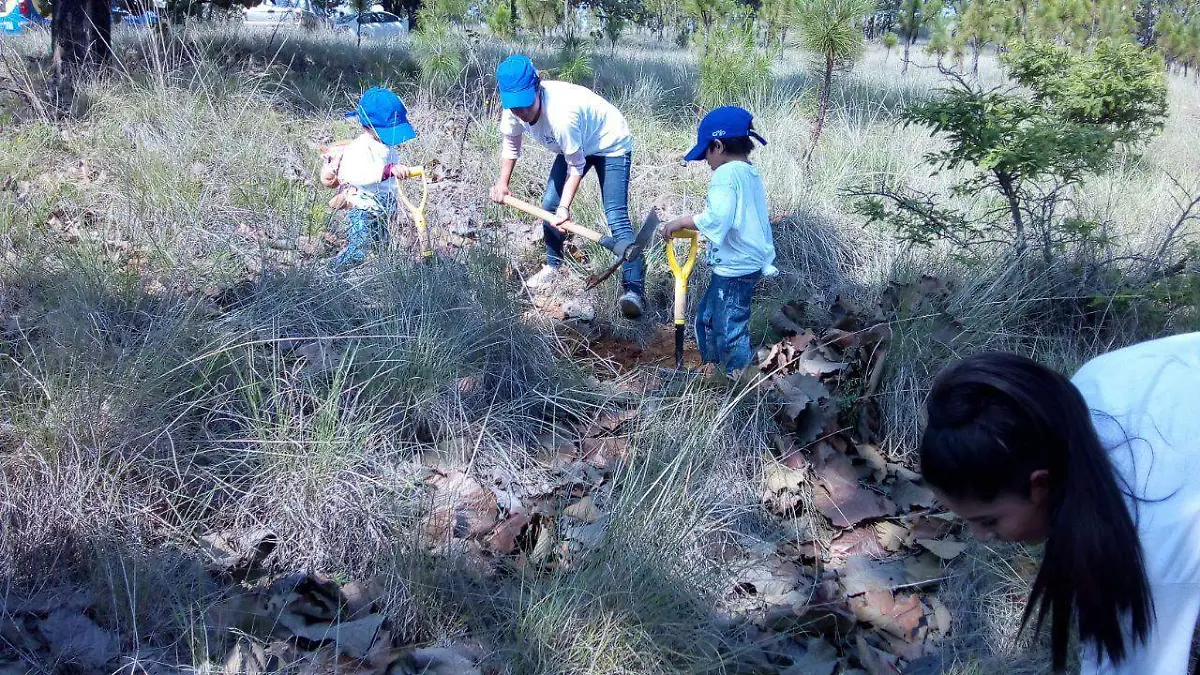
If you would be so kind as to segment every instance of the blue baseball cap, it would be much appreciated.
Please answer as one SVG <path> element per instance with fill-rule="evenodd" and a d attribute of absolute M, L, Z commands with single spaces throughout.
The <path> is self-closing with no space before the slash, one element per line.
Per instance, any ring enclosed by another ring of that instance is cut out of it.
<path fill-rule="evenodd" d="M 697 161 L 704 158 L 710 143 L 715 140 L 750 137 L 756 139 L 763 145 L 767 144 L 764 138 L 754 131 L 752 121 L 754 116 L 745 109 L 735 106 L 724 106 L 713 110 L 706 115 L 700 123 L 697 135 L 697 143 L 685 157 L 685 161 Z"/>
<path fill-rule="evenodd" d="M 535 99 L 540 80 L 536 70 L 528 57 L 520 54 L 507 57 L 496 69 L 496 78 L 502 105 L 504 109 L 523 108 L 532 105 Z"/>
<path fill-rule="evenodd" d="M 397 94 L 383 87 L 372 87 L 363 94 L 355 110 L 346 113 L 346 118 L 357 118 L 364 127 L 372 129 L 383 143 L 389 146 L 398 146 L 416 137 L 416 132 L 408 121 L 406 108 Z"/>

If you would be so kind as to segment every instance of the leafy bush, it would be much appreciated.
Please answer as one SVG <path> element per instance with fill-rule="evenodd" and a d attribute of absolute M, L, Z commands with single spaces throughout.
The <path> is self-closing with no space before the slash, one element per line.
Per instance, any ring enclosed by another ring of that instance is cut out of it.
<path fill-rule="evenodd" d="M 559 65 L 556 75 L 558 79 L 577 84 L 581 84 L 591 80 L 594 76 L 593 56 L 591 50 L 591 44 L 585 39 L 575 36 L 565 38 L 559 50 L 558 59 Z"/>
<path fill-rule="evenodd" d="M 929 127 L 948 142 L 944 149 L 926 155 L 926 161 L 938 171 L 968 169 L 970 174 L 951 188 L 952 196 L 987 195 L 1000 198 L 975 217 L 948 206 L 942 196 L 917 192 L 905 186 L 861 186 L 850 193 L 864 198 L 856 208 L 871 221 L 889 222 L 910 242 L 927 245 L 943 239 L 966 251 L 982 244 L 1006 244 L 1017 257 L 1036 246 L 1048 264 L 1069 245 L 1094 240 L 1096 224 L 1067 212 L 1067 193 L 1090 175 L 1107 170 L 1120 146 L 1141 144 L 1162 127 L 1167 113 L 1167 89 L 1160 57 L 1124 41 L 1100 41 L 1089 54 L 1081 54 L 1048 43 L 1017 44 L 1003 60 L 1014 80 L 1029 93 L 983 89 L 956 75 L 942 96 L 910 106 L 902 114 L 907 123 Z"/>
<path fill-rule="evenodd" d="M 461 45 L 453 33 L 449 22 L 443 19 L 426 19 L 422 24 L 419 32 L 414 35 L 412 44 L 422 83 L 436 90 L 445 90 L 460 79 L 464 71 L 464 59 Z"/>
<path fill-rule="evenodd" d="M 697 102 L 702 108 L 709 109 L 723 105 L 744 104 L 748 99 L 764 95 L 770 89 L 772 77 L 771 70 L 772 54 L 756 45 L 754 33 L 746 25 L 712 29 L 699 56 Z"/>
<path fill-rule="evenodd" d="M 516 23 L 509 3 L 505 0 L 499 0 L 491 5 L 486 16 L 486 22 L 492 34 L 503 39 L 510 40 L 516 36 Z"/>

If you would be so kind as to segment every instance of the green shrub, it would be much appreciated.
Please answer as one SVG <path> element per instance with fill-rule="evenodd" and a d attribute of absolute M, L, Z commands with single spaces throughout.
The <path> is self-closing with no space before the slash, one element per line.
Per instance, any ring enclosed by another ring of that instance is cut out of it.
<path fill-rule="evenodd" d="M 582 38 L 572 36 L 565 39 L 559 50 L 558 59 L 559 63 L 557 78 L 561 80 L 578 84 L 584 83 L 592 79 L 595 73 L 591 45 L 588 41 Z"/>
<path fill-rule="evenodd" d="M 500 0 L 491 4 L 486 16 L 486 22 L 490 31 L 495 36 L 507 40 L 513 39 L 516 34 L 516 23 L 509 3 L 505 0 Z"/>
<path fill-rule="evenodd" d="M 420 30 L 413 38 L 413 50 L 422 83 L 438 91 L 447 89 L 462 77 L 465 65 L 461 45 L 451 29 L 449 22 L 441 19 L 433 19 L 424 21 Z"/>
<path fill-rule="evenodd" d="M 724 105 L 743 104 L 749 99 L 763 96 L 770 88 L 772 78 L 771 69 L 772 56 L 769 52 L 757 46 L 753 31 L 743 25 L 725 28 L 716 28 L 708 36 L 705 47 L 699 57 L 697 102 L 702 108 L 709 109 Z"/>

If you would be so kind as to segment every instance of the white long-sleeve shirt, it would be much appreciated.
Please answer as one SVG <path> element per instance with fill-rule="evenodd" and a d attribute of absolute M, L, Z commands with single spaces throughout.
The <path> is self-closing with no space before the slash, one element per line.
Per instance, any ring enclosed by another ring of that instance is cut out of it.
<path fill-rule="evenodd" d="M 733 160 L 720 166 L 713 172 L 707 192 L 705 210 L 694 217 L 695 227 L 708 242 L 708 259 L 714 274 L 729 278 L 760 272 L 765 276 L 773 276 L 779 272 L 773 265 L 776 255 L 767 206 L 765 189 L 757 169 L 749 163 Z"/>
<path fill-rule="evenodd" d="M 502 157 L 506 159 L 520 158 L 523 135 L 527 132 L 553 153 L 564 155 L 570 175 L 582 175 L 586 168 L 586 158 L 590 156 L 612 157 L 625 155 L 633 151 L 633 138 L 625 119 L 618 109 L 602 97 L 584 87 L 561 81 L 547 81 L 542 83 L 542 111 L 538 120 L 531 125 L 521 120 L 509 110 L 504 111 L 500 125 L 502 137 Z"/>
<path fill-rule="evenodd" d="M 1148 642 L 1134 646 L 1128 658 L 1116 667 L 1104 659 L 1096 662 L 1095 649 L 1089 646 L 1083 653 L 1082 675 L 1186 675 L 1192 639 L 1200 611 L 1200 391 L 1200 332 L 1149 341 L 1109 353 L 1088 362 L 1072 379 L 1093 412 L 1093 423 L 1117 470 L 1137 500 L 1127 500 L 1138 531 L 1155 609 L 1154 620 Z"/>
<path fill-rule="evenodd" d="M 398 188 L 396 178 L 382 179 L 387 165 L 399 163 L 399 156 L 395 148 L 386 145 L 367 133 L 363 133 L 352 141 L 342 150 L 337 171 L 337 178 L 340 183 L 353 186 L 368 194 L 395 193 Z"/>

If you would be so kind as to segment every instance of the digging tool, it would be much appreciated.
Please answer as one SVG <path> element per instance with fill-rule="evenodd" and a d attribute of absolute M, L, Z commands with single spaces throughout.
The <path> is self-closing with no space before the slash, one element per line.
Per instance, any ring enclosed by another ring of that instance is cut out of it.
<path fill-rule="evenodd" d="M 546 222 L 553 222 L 557 219 L 555 215 L 541 208 L 525 202 L 509 195 L 504 197 L 503 204 Z M 570 220 L 560 225 L 562 229 L 594 242 L 604 245 L 611 250 L 613 245 L 604 243 L 607 239 L 611 243 L 611 237 L 606 237 L 595 231 L 576 224 Z"/>
<path fill-rule="evenodd" d="M 637 234 L 634 242 L 623 247 L 617 253 L 617 260 L 605 271 L 599 275 L 593 275 L 588 278 L 585 290 L 590 290 L 605 280 L 626 263 L 637 259 L 643 252 L 653 237 L 659 226 L 659 220 L 656 208 L 652 208 Z"/>
<path fill-rule="evenodd" d="M 676 370 L 683 371 L 683 353 L 686 319 L 687 295 L 688 281 L 696 261 L 699 243 L 699 233 L 695 230 L 681 230 L 674 233 L 671 239 L 666 242 L 666 250 L 668 263 L 675 280 L 674 316 L 675 330 L 675 348 Z M 684 264 L 680 266 L 675 250 L 675 243 L 677 239 L 689 240 L 688 252 Z"/>
<path fill-rule="evenodd" d="M 440 178 L 436 173 L 439 166 L 435 161 L 429 170 L 421 166 L 406 167 L 409 173 L 409 178 L 420 178 L 422 185 L 422 195 L 418 205 L 414 205 L 407 197 L 403 189 L 398 188 L 397 195 L 404 204 L 413 220 L 417 233 L 421 250 L 422 261 L 428 263 L 432 262 L 433 255 L 425 211 L 427 204 L 429 185 Z M 431 179 L 431 174 L 435 175 Z"/>

